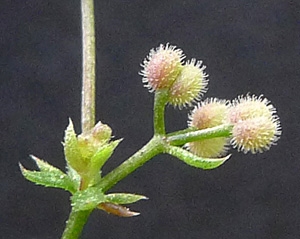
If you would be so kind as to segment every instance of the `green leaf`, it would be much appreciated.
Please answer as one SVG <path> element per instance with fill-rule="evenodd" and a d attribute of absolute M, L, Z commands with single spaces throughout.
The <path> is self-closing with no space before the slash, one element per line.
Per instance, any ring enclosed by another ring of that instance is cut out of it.
<path fill-rule="evenodd" d="M 65 132 L 64 143 L 64 152 L 66 160 L 70 166 L 78 172 L 84 171 L 84 170 L 86 166 L 86 162 L 84 162 L 83 158 L 82 158 L 80 150 L 78 146 L 78 143 L 76 135 L 72 121 L 69 118 L 69 124 Z"/>
<path fill-rule="evenodd" d="M 105 195 L 105 200 L 106 202 L 110 202 L 116 204 L 128 204 L 136 202 L 140 200 L 144 200 L 148 199 L 146 196 L 134 194 L 124 193 L 110 193 L 112 194 Z"/>
<path fill-rule="evenodd" d="M 36 183 L 34 184 L 41 185 L 47 187 L 61 188 L 70 192 L 73 193 L 76 191 L 76 184 L 71 180 L 69 176 L 64 173 L 59 169 L 53 166 L 42 160 L 41 160 L 34 156 L 31 156 L 41 171 L 33 171 L 25 169 L 20 163 L 19 165 L 22 173 L 25 178 L 30 181 Z"/>
<path fill-rule="evenodd" d="M 83 191 L 77 191 L 71 198 L 72 203 L 71 204 L 74 210 L 76 211 L 91 210 L 97 207 L 98 205 L 99 204 L 105 201 L 105 196 L 102 192 L 102 189 L 97 187 L 90 187 Z"/>
<path fill-rule="evenodd" d="M 80 187 L 81 180 L 81 176 L 77 173 L 77 171 L 73 169 L 70 165 L 67 165 L 66 170 L 67 168 L 67 174 L 69 177 L 73 182 L 77 189 Z"/>
<path fill-rule="evenodd" d="M 220 158 L 204 158 L 197 156 L 190 152 L 184 149 L 174 146 L 169 146 L 165 152 L 169 154 L 176 157 L 184 162 L 189 165 L 195 167 L 205 169 L 213 169 L 218 167 L 223 164 L 226 160 L 230 158 L 231 155 L 227 155 L 226 157 Z"/>
<path fill-rule="evenodd" d="M 119 139 L 108 144 L 103 145 L 92 157 L 90 161 L 89 172 L 90 173 L 94 175 L 99 173 L 100 170 L 104 164 L 111 156 L 114 150 L 121 141 L 123 139 Z"/>

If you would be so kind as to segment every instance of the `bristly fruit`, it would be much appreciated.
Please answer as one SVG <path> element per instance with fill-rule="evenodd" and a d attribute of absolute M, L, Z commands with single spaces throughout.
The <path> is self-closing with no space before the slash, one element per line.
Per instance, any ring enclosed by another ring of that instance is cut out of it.
<path fill-rule="evenodd" d="M 229 105 L 228 101 L 224 100 L 220 100 L 215 98 L 209 98 L 202 102 L 197 105 L 189 116 L 189 121 L 188 123 L 189 127 L 193 127 L 199 129 L 205 129 L 221 125 L 227 123 L 227 117 Z M 222 137 L 207 139 L 188 143 L 186 146 L 191 152 L 199 156 L 209 158 L 223 156 L 227 152 L 228 148 L 227 146 L 229 142 L 228 138 Z"/>
<path fill-rule="evenodd" d="M 249 152 L 253 153 L 262 152 L 267 150 L 273 145 L 277 142 L 281 134 L 281 128 L 279 118 L 273 105 L 265 97 L 264 99 L 262 95 L 258 97 L 254 95 L 247 95 L 244 97 L 240 96 L 235 100 L 233 101 L 233 105 L 230 110 L 229 117 L 230 122 L 234 124 L 232 135 L 231 144 L 240 151 L 245 153 Z"/>
<path fill-rule="evenodd" d="M 176 78 L 180 72 L 182 68 L 182 61 L 185 57 L 182 50 L 178 49 L 174 46 L 168 44 L 167 43 L 165 47 L 162 43 L 160 46 L 155 49 L 152 49 L 141 65 L 144 68 L 139 74 L 143 76 L 143 82 L 148 89 L 152 92 L 158 89 L 168 89 L 173 83 Z"/>
<path fill-rule="evenodd" d="M 194 102 L 200 100 L 200 98 L 207 90 L 208 78 L 207 80 L 208 75 L 203 71 L 206 67 L 202 65 L 202 61 L 196 61 L 196 59 L 192 59 L 191 61 L 187 61 L 183 67 L 180 73 L 172 85 L 170 89 L 169 96 L 169 103 L 180 108 L 182 107 L 189 106 Z"/>
<path fill-rule="evenodd" d="M 276 115 L 276 110 L 269 100 L 265 98 L 261 95 L 258 97 L 254 95 L 247 94 L 246 96 L 241 95 L 232 101 L 232 107 L 230 108 L 229 115 L 229 120 L 231 123 L 235 123 L 241 120 L 243 120 L 251 118 L 264 116 L 267 117 L 271 117 L 271 118 Z"/>

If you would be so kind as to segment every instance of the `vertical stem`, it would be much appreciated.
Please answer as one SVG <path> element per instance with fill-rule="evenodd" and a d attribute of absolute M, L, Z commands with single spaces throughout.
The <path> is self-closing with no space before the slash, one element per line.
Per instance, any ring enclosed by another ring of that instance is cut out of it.
<path fill-rule="evenodd" d="M 67 226 L 61 238 L 62 239 L 78 239 L 81 234 L 83 227 L 85 224 L 91 212 L 92 211 L 78 211 L 74 212 L 73 207 L 67 222 Z"/>
<path fill-rule="evenodd" d="M 83 62 L 82 90 L 81 117 L 81 123 L 82 133 L 86 132 L 93 128 L 95 124 L 95 60 L 96 56 L 95 49 L 95 32 L 94 9 L 94 4 L 93 0 L 81 0 L 82 29 Z M 87 220 L 92 210 L 84 211 L 74 211 L 73 207 L 66 225 L 66 227 L 62 235 L 62 239 L 77 239 L 80 235 Z"/>
<path fill-rule="evenodd" d="M 85 132 L 91 129 L 95 124 L 95 60 L 96 56 L 95 49 L 95 33 L 94 10 L 94 5 L 93 0 L 81 0 L 82 22 L 82 34 L 83 56 L 83 63 L 82 94 L 81 117 L 81 122 L 82 132 Z"/>

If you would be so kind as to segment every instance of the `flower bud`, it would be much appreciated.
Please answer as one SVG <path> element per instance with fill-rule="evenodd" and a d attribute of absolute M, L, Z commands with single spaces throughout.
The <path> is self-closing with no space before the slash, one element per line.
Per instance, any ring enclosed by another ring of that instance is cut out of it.
<path fill-rule="evenodd" d="M 93 128 L 91 132 L 92 137 L 96 140 L 94 141 L 98 141 L 98 145 L 100 143 L 105 143 L 109 141 L 111 139 L 112 135 L 112 130 L 107 124 L 103 124 L 100 120 Z"/>
<path fill-rule="evenodd" d="M 189 127 L 194 127 L 198 129 L 204 129 L 213 127 L 227 123 L 228 106 L 228 102 L 225 100 L 219 100 L 215 98 L 210 98 L 199 104 L 195 108 L 192 112 L 189 117 L 189 121 L 188 123 Z M 186 146 L 191 152 L 201 157 L 217 157 L 221 156 L 225 154 L 227 150 L 228 139 L 224 137 L 217 137 L 219 138 L 206 139 L 188 143 Z"/>
<path fill-rule="evenodd" d="M 245 153 L 249 152 L 253 153 L 262 152 L 267 150 L 273 145 L 277 142 L 281 134 L 281 130 L 279 118 L 276 114 L 276 109 L 269 103 L 271 102 L 261 96 L 258 97 L 254 95 L 252 96 L 247 95 L 245 98 L 241 96 L 234 101 L 234 105 L 230 110 L 229 119 L 234 125 L 232 135 L 231 143 L 233 147 L 238 149 L 238 151 L 242 151 Z"/>
<path fill-rule="evenodd" d="M 182 69 L 180 73 L 175 80 L 170 89 L 169 96 L 169 101 L 172 105 L 177 106 L 180 108 L 189 105 L 195 101 L 199 100 L 202 95 L 207 91 L 207 85 L 208 83 L 207 74 L 203 72 L 206 67 L 202 65 L 202 61 L 196 61 L 196 59 L 192 59 L 191 61 L 186 62 Z"/>
<path fill-rule="evenodd" d="M 151 50 L 149 55 L 145 59 L 141 66 L 144 68 L 140 73 L 143 77 L 143 82 L 148 89 L 152 92 L 158 89 L 169 88 L 173 83 L 175 79 L 178 75 L 182 68 L 182 61 L 185 57 L 182 50 L 178 49 L 174 46 L 168 45 L 167 43 L 165 47 L 162 43 L 158 48 Z"/>
<path fill-rule="evenodd" d="M 99 121 L 90 131 L 83 134 L 78 135 L 77 139 L 78 141 L 78 146 L 80 151 L 83 158 L 90 159 L 96 152 L 102 146 L 110 141 L 112 132 L 111 128 L 107 125 Z"/>
<path fill-rule="evenodd" d="M 69 166 L 75 170 L 81 177 L 85 187 L 90 184 L 94 184 L 98 182 L 100 178 L 100 170 L 104 164 L 112 154 L 114 150 L 117 146 L 121 140 L 110 141 L 112 132 L 111 128 L 107 125 L 103 124 L 99 122 L 89 131 L 84 133 L 77 136 L 74 129 L 71 119 L 65 132 L 64 145 L 64 150 L 65 156 Z"/>

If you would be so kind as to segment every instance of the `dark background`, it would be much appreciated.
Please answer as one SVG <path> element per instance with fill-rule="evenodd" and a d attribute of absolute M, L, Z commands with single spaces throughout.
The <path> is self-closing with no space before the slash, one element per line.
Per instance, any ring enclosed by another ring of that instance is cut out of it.
<path fill-rule="evenodd" d="M 259 95 L 263 93 L 275 106 L 281 119 L 283 134 L 277 145 L 266 153 L 255 155 L 234 152 L 230 160 L 220 168 L 210 171 L 195 169 L 168 155 L 159 155 L 117 185 L 112 191 L 119 192 L 133 192 L 146 195 L 151 199 L 134 204 L 131 208 L 141 212 L 141 216 L 129 219 L 119 218 L 100 211 L 94 211 L 84 229 L 82 239 L 107 238 L 200 238 L 205 239 L 234 238 L 276 238 L 293 239 L 300 238 L 300 182 L 299 123 L 300 31 L 300 3 L 295 0 L 226 0 L 184 0 L 165 1 L 112 0 L 95 2 L 97 41 L 97 119 L 112 126 L 116 138 L 125 138 L 104 168 L 105 174 L 132 154 L 152 137 L 152 110 L 153 96 L 143 87 L 139 74 L 140 64 L 151 48 L 169 42 L 184 50 L 188 60 L 193 57 L 203 60 L 210 78 L 209 91 L 205 96 L 232 99 L 240 94 L 253 93 Z M 31 170 L 36 168 L 28 155 L 33 154 L 62 169 L 65 165 L 61 142 L 70 116 L 73 120 L 78 133 L 80 129 L 81 56 L 80 1 L 46 0 L 1 1 L 0 8 L 0 226 L 0 238 L 15 239 L 54 239 L 60 237 L 70 210 L 68 193 L 61 190 L 36 186 L 23 178 L 18 167 L 19 161 Z M 168 132 L 185 128 L 188 110 L 177 111 L 168 106 L 166 121 Z"/>

